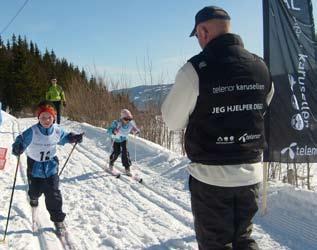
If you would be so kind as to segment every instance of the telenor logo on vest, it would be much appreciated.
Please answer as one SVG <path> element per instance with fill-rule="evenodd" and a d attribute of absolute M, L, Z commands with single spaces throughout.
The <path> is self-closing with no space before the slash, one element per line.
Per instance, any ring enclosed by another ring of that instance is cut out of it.
<path fill-rule="evenodd" d="M 238 140 L 243 142 L 244 143 L 247 141 L 252 140 L 256 140 L 261 138 L 261 134 L 251 134 L 249 135 L 246 133 L 244 134 L 240 137 L 239 136 Z"/>
<path fill-rule="evenodd" d="M 309 147 L 306 145 L 303 147 L 299 147 L 296 142 L 292 142 L 288 147 L 284 148 L 281 150 L 281 154 L 284 154 L 288 152 L 290 160 L 291 159 L 295 159 L 295 156 L 310 156 L 317 155 L 317 148 L 313 147 Z"/>

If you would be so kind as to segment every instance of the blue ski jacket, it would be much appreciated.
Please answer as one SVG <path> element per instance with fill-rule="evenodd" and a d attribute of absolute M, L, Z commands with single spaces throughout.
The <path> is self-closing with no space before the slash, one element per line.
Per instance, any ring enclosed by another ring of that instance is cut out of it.
<path fill-rule="evenodd" d="M 107 132 L 111 137 L 114 141 L 120 143 L 127 140 L 129 133 L 138 134 L 140 133 L 140 131 L 133 120 L 125 124 L 120 119 L 118 120 L 114 120 L 109 128 L 107 128 Z"/>
<path fill-rule="evenodd" d="M 59 164 L 58 159 L 55 155 L 51 160 L 43 162 L 39 162 L 32 159 L 33 164 L 31 173 L 32 177 L 41 178 L 47 178 L 54 175 L 58 173 L 58 166 Z M 17 148 L 18 148 L 23 152 L 25 151 L 27 147 L 31 144 L 32 140 L 33 134 L 32 128 L 30 127 L 21 134 L 23 135 L 19 135 L 16 139 L 12 146 L 12 149 Z M 61 133 L 60 134 L 60 139 L 58 143 L 58 145 L 63 145 L 67 143 L 69 143 L 69 134 L 71 133 L 66 133 L 61 127 L 60 129 Z M 42 134 L 45 135 L 50 135 L 53 133 L 55 125 L 53 125 L 49 128 L 45 128 L 40 125 L 38 122 L 37 126 Z"/>

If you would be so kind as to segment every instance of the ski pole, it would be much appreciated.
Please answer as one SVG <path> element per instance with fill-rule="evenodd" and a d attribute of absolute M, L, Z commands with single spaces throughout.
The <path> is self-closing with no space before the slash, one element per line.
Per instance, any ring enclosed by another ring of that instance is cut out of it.
<path fill-rule="evenodd" d="M 134 135 L 134 164 L 137 170 L 138 168 L 139 170 L 139 167 L 137 163 L 137 159 L 136 146 L 137 142 L 136 141 L 136 137 L 137 137 L 135 133 Z"/>
<path fill-rule="evenodd" d="M 70 153 L 69 154 L 69 155 L 62 168 L 59 174 L 60 177 L 66 165 L 70 158 L 70 157 L 72 154 L 77 144 L 77 142 L 76 142 L 73 147 Z"/>
<path fill-rule="evenodd" d="M 109 163 L 108 165 L 110 166 L 112 153 L 114 152 L 114 147 L 113 149 L 114 142 L 114 138 L 113 140 L 112 136 L 110 136 L 111 140 L 111 144 L 109 152 L 110 152 Z"/>
<path fill-rule="evenodd" d="M 9 223 L 10 215 L 12 204 L 14 193 L 16 182 L 18 169 L 20 162 L 20 154 L 17 158 L 17 162 L 15 174 L 14 179 L 11 195 L 10 201 L 8 214 L 7 217 L 6 226 L 3 239 L 2 241 L 4 242 L 6 237 L 8 227 Z"/>
<path fill-rule="evenodd" d="M 135 163 L 137 166 L 136 157 L 136 136 L 134 133 L 134 153 Z"/>

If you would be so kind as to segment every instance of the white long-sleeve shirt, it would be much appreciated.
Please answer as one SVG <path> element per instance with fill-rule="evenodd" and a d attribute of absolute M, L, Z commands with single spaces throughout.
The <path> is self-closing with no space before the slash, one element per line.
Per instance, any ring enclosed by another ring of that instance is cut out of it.
<path fill-rule="evenodd" d="M 187 62 L 178 72 L 173 86 L 161 107 L 162 116 L 169 129 L 174 130 L 180 130 L 186 128 L 188 123 L 189 117 L 193 111 L 196 105 L 197 98 L 199 94 L 199 79 L 197 73 L 191 63 Z M 259 163 L 231 165 L 208 165 L 197 163 L 189 163 L 188 170 L 189 174 L 198 180 L 205 183 L 212 185 L 226 187 L 244 186 L 258 183 L 262 181 L 263 177 L 262 162 L 257 162 Z M 267 103 L 270 104 L 274 91 L 274 85 L 267 97 Z"/>

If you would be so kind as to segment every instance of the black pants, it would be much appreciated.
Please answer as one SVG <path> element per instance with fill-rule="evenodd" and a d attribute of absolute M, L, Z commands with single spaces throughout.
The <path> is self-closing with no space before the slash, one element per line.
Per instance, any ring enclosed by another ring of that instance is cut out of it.
<path fill-rule="evenodd" d="M 258 209 L 258 198 L 259 184 L 237 187 L 221 187 L 209 185 L 199 181 L 190 175 L 189 183 L 189 187 L 191 194 L 191 202 L 197 241 L 200 250 L 227 250 L 231 249 L 238 250 L 259 250 L 258 246 L 255 241 L 251 238 L 252 228 L 252 220 Z"/>
<path fill-rule="evenodd" d="M 60 124 L 61 114 L 61 101 L 54 101 L 51 103 L 53 103 L 57 112 L 57 124 Z"/>
<path fill-rule="evenodd" d="M 121 157 L 123 166 L 128 170 L 131 165 L 131 161 L 129 156 L 129 152 L 127 150 L 127 141 L 122 141 L 124 142 L 114 142 L 113 145 L 113 151 L 111 155 L 110 156 L 110 165 L 113 165 L 116 160 L 120 154 L 121 152 Z"/>
<path fill-rule="evenodd" d="M 47 178 L 36 178 L 31 175 L 32 169 L 32 165 L 32 160 L 28 157 L 28 165 L 27 172 L 29 188 L 28 194 L 31 199 L 38 199 L 44 192 L 46 207 L 50 215 L 51 221 L 56 222 L 60 222 L 64 221 L 66 214 L 62 210 L 62 205 L 63 205 L 61 193 L 59 189 L 59 178 L 58 174 L 51 176 Z"/>

